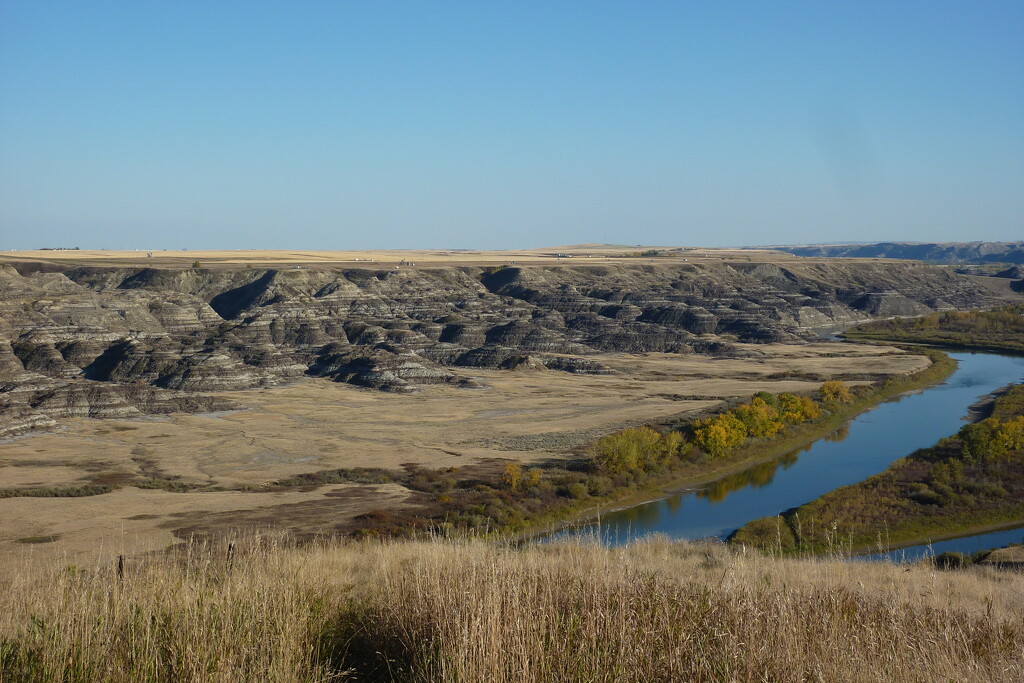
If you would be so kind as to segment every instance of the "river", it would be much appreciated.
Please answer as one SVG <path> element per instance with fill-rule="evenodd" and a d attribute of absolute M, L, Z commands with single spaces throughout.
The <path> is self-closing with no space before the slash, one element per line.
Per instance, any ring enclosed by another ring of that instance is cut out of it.
<path fill-rule="evenodd" d="M 965 419 L 971 406 L 984 396 L 1024 377 L 1024 358 L 985 353 L 951 352 L 959 367 L 944 383 L 883 403 L 851 420 L 835 433 L 817 441 L 806 448 L 704 487 L 601 516 L 600 520 L 583 527 L 583 532 L 598 534 L 603 541 L 615 545 L 655 532 L 676 539 L 723 538 L 745 523 L 761 517 L 772 516 L 812 500 L 836 488 L 855 483 L 884 470 L 893 461 L 956 432 Z M 934 545 L 937 552 L 971 547 L 973 536 Z M 1024 529 L 1009 533 L 1008 538 L 1018 542 L 1024 534 Z M 908 557 L 918 556 L 922 551 L 918 547 L 905 551 Z"/>

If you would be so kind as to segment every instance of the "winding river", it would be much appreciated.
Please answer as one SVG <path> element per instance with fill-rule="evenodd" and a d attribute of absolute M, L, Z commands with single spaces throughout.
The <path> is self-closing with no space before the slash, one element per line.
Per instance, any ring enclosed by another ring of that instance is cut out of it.
<path fill-rule="evenodd" d="M 655 532 L 680 539 L 722 538 L 749 521 L 804 504 L 838 487 L 853 484 L 882 471 L 894 460 L 956 432 L 970 409 L 980 398 L 1024 377 L 1024 358 L 985 353 L 951 352 L 959 367 L 944 383 L 885 402 L 851 420 L 835 433 L 803 449 L 701 488 L 605 515 L 585 528 L 586 533 L 597 533 L 606 543 L 618 544 Z M 933 545 L 934 551 L 955 550 L 969 553 L 980 542 L 989 547 L 1022 540 L 1024 528 L 945 541 Z M 907 559 L 929 552 L 927 545 L 904 550 Z"/>

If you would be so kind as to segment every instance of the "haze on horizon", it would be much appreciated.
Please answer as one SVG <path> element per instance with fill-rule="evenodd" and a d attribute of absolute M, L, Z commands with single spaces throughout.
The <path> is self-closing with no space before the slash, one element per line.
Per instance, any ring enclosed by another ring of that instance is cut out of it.
<path fill-rule="evenodd" d="M 214 249 L 512 248 L 581 243 L 723 246 L 893 240 L 914 241 L 1014 240 L 1024 238 L 1024 4 L 1004 2 L 723 3 L 527 2 L 512 3 L 48 2 L 9 0 L 0 5 L 0 249 L 40 247 Z"/>

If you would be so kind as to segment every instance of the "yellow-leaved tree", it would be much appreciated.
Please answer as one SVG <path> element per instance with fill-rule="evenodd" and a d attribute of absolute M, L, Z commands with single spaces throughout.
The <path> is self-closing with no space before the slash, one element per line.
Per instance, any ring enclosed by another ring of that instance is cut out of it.
<path fill-rule="evenodd" d="M 748 435 L 747 429 L 743 422 L 729 411 L 711 418 L 695 421 L 694 441 L 702 451 L 713 457 L 721 457 L 744 442 Z"/>
<path fill-rule="evenodd" d="M 786 392 L 779 395 L 779 410 L 782 421 L 787 424 L 794 425 L 820 418 L 822 414 L 821 408 L 811 399 L 806 396 L 800 396 Z"/>
<path fill-rule="evenodd" d="M 844 404 L 853 401 L 853 396 L 849 387 L 843 382 L 839 380 L 830 380 L 823 383 L 820 388 L 820 393 L 823 401 L 827 404 Z"/>

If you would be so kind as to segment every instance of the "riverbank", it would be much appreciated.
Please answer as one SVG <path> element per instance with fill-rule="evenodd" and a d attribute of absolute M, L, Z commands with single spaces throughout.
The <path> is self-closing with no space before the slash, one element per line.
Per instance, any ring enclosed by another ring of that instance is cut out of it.
<path fill-rule="evenodd" d="M 929 538 L 926 543 L 894 544 L 879 554 L 876 548 L 859 548 L 854 550 L 853 556 L 881 558 L 888 555 L 895 560 L 903 558 L 911 560 L 920 557 L 937 555 L 943 552 L 956 552 L 968 556 L 992 552 L 1024 539 L 1024 524 L 1017 522 L 1006 524 L 995 524 L 969 529 L 962 533 L 948 534 L 938 534 Z M 912 549 L 920 549 L 921 553 L 914 553 Z M 969 540 L 973 543 L 962 543 Z"/>
<path fill-rule="evenodd" d="M 831 405 L 828 413 L 816 420 L 789 427 L 772 439 L 753 439 L 721 457 L 679 462 L 668 471 L 640 482 L 552 510 L 530 519 L 526 527 L 514 535 L 519 540 L 551 534 L 592 522 L 605 515 L 656 501 L 687 490 L 703 489 L 717 482 L 727 482 L 730 477 L 741 476 L 759 466 L 776 466 L 786 455 L 805 448 L 822 438 L 835 434 L 853 418 L 883 403 L 920 390 L 943 381 L 956 369 L 956 362 L 940 350 L 912 347 L 911 351 L 927 356 L 932 363 L 922 371 L 901 377 L 892 377 L 872 385 L 858 387 L 849 403 Z"/>
<path fill-rule="evenodd" d="M 850 552 L 863 553 L 913 546 L 948 538 L 965 537 L 1024 524 L 1024 439 L 1018 433 L 1024 430 L 1024 385 L 1016 385 L 995 398 L 991 417 L 961 429 L 959 433 L 893 462 L 885 471 L 853 485 L 840 488 L 776 517 L 757 519 L 743 526 L 731 537 L 731 542 L 786 552 L 825 552 L 841 546 Z"/>
<path fill-rule="evenodd" d="M 894 463 L 887 471 L 860 483 L 830 493 L 777 518 L 755 520 L 736 532 L 734 541 L 786 549 L 820 550 L 837 542 L 840 534 L 853 552 L 870 552 L 883 544 L 892 550 L 952 538 L 962 538 L 1024 524 L 1024 443 L 1012 443 L 1003 457 L 992 457 L 988 444 L 963 444 L 964 437 L 976 441 L 988 430 L 977 428 L 975 437 L 964 431 Z M 1017 304 L 990 311 L 936 313 L 918 318 L 877 321 L 846 330 L 844 338 L 864 342 L 886 343 L 895 341 L 934 345 L 951 350 L 967 349 L 1013 355 L 1024 355 L 1024 305 Z M 1008 385 L 970 408 L 969 418 L 994 425 L 1008 422 L 1024 414 L 1024 387 Z M 884 526 L 866 529 L 867 520 L 884 521 Z M 805 528 L 818 529 L 805 539 Z M 831 532 L 820 531 L 832 524 Z"/>

